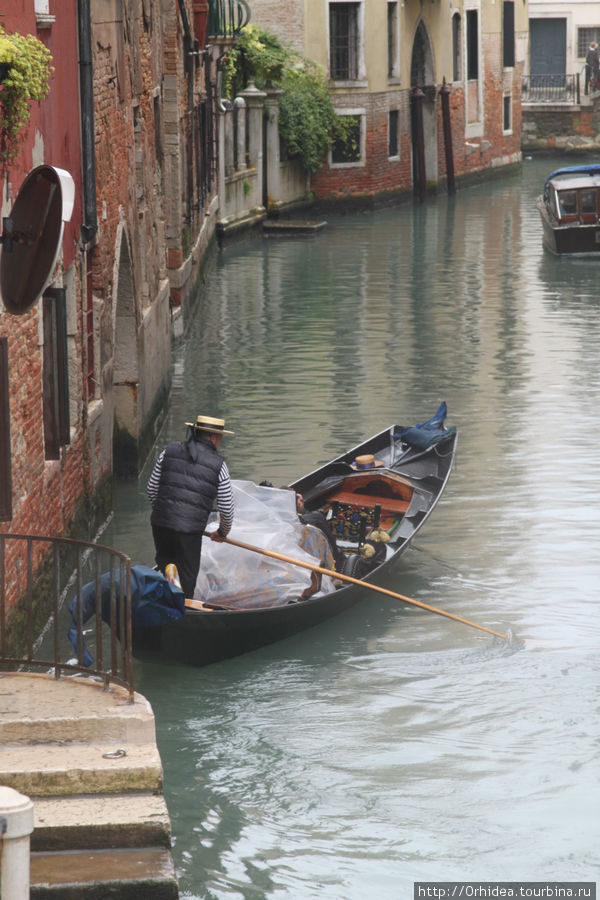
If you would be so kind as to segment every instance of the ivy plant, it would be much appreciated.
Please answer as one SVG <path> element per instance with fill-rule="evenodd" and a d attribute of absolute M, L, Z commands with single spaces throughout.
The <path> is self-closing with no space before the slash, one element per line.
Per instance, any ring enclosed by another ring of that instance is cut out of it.
<path fill-rule="evenodd" d="M 235 46 L 228 52 L 223 65 L 223 83 L 225 96 L 231 99 L 252 80 L 260 89 L 270 85 L 281 89 L 279 128 L 282 143 L 289 156 L 298 159 L 306 171 L 314 173 L 320 168 L 325 154 L 336 141 L 345 141 L 348 137 L 348 119 L 337 115 L 328 90 L 325 72 L 320 66 L 295 51 L 290 44 L 285 44 L 269 30 L 250 25 L 244 28 Z"/>
<path fill-rule="evenodd" d="M 29 120 L 31 103 L 45 98 L 49 91 L 49 80 L 52 70 L 52 57 L 45 45 L 34 36 L 7 32 L 0 24 L 0 63 L 5 63 L 8 67 L 8 73 L 0 86 L 0 162 L 7 162 L 13 159 L 24 136 L 23 130 Z"/>

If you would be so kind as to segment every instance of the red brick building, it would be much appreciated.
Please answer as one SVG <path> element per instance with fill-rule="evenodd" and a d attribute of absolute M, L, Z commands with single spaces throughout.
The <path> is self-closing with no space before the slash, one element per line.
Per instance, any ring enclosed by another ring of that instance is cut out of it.
<path fill-rule="evenodd" d="M 352 137 L 346 146 L 334 147 L 310 185 L 319 200 L 380 200 L 436 187 L 449 176 L 460 177 L 520 162 L 521 108 L 521 84 L 527 44 L 527 6 L 508 0 L 458 0 L 423 2 L 416 0 L 251 0 L 252 23 L 267 26 L 323 67 L 329 79 L 331 95 L 338 114 L 353 119 Z M 442 97 L 448 100 L 446 122 Z"/>
<path fill-rule="evenodd" d="M 37 15 L 33 2 L 18 4 L 22 12 L 7 10 L 1 21 L 6 32 L 35 35 L 48 48 L 54 58 L 48 98 L 32 104 L 29 126 L 24 131 L 24 140 L 14 160 L 0 163 L 2 182 L 2 216 L 8 216 L 24 179 L 33 167 L 45 164 L 66 170 L 73 178 L 75 201 L 70 221 L 65 223 L 59 260 L 50 286 L 61 289 L 61 295 L 47 296 L 21 315 L 11 315 L 0 305 L 0 415 L 3 437 L 0 467 L 0 529 L 26 533 L 39 532 L 42 521 L 45 531 L 61 534 L 72 520 L 83 492 L 89 489 L 89 466 L 85 465 L 84 437 L 81 410 L 83 345 L 80 301 L 83 273 L 79 234 L 82 217 L 81 155 L 79 105 L 77 100 L 78 42 L 75 0 L 65 0 L 58 18 L 45 14 Z M 57 373 L 64 352 L 68 359 L 71 402 L 67 410 L 57 411 L 58 398 L 52 390 L 51 377 Z M 52 338 L 51 318 L 65 326 L 66 337 L 59 348 Z M 7 248 L 2 247 L 3 265 L 10 263 Z M 61 414 L 62 434 L 53 428 Z"/>
<path fill-rule="evenodd" d="M 74 205 L 59 245 L 58 259 L 43 295 L 26 310 L 12 311 L 9 297 L 0 307 L 0 532 L 64 535 L 90 540 L 110 509 L 112 474 L 135 475 L 152 446 L 170 388 L 171 345 L 174 319 L 192 293 L 202 256 L 214 232 L 217 213 L 215 139 L 217 49 L 205 49 L 208 6 L 199 0 L 97 0 L 25 0 L 9 7 L 0 21 L 7 34 L 33 35 L 51 51 L 53 68 L 47 98 L 31 103 L 31 114 L 15 157 L 0 163 L 3 217 L 10 216 L 18 191 L 30 172 L 41 165 L 69 172 L 74 190 Z M 6 243 L 0 250 L 5 263 L 10 252 Z M 8 560 L 7 579 L 10 583 L 12 562 Z"/>

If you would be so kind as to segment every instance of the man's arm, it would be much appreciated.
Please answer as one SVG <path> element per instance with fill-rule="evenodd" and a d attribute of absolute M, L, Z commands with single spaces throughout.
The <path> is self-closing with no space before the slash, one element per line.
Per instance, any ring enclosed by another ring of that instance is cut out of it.
<path fill-rule="evenodd" d="M 217 501 L 220 519 L 218 532 L 222 537 L 226 537 L 229 533 L 233 524 L 234 508 L 233 493 L 229 474 L 226 462 L 223 461 L 219 474 Z"/>
<path fill-rule="evenodd" d="M 152 505 L 155 503 L 158 493 L 159 486 L 162 468 L 162 463 L 165 453 L 164 449 L 160 454 L 156 462 L 147 484 L 146 491 L 148 497 Z"/>

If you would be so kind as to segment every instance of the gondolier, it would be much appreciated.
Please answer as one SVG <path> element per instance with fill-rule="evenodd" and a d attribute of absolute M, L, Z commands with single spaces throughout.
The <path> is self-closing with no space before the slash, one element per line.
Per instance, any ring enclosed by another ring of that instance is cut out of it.
<path fill-rule="evenodd" d="M 431 420 L 410 426 L 393 424 L 286 486 L 288 490 L 272 490 L 245 480 L 232 484 L 236 495 L 236 537 L 227 537 L 227 546 L 207 546 L 197 581 L 198 595 L 185 601 L 185 615 L 178 620 L 157 625 L 138 621 L 132 633 L 134 655 L 140 658 L 169 660 L 182 664 L 205 665 L 245 653 L 308 629 L 346 610 L 373 591 L 390 592 L 377 586 L 374 581 L 404 553 L 434 510 L 450 476 L 457 444 L 456 428 L 446 428 L 446 403 L 442 403 Z M 307 511 L 323 513 L 333 534 L 342 566 L 322 566 L 324 537 L 317 528 L 300 525 L 292 492 L 302 495 Z M 306 592 L 306 570 L 323 576 L 320 590 Z M 419 602 L 391 592 L 396 599 L 422 606 Z M 258 537 L 244 542 L 245 531 Z M 276 561 L 265 568 L 264 559 Z M 298 571 L 305 576 L 300 587 Z"/>
<path fill-rule="evenodd" d="M 147 484 L 147 494 L 152 504 L 151 523 L 156 552 L 155 560 L 159 569 L 164 573 L 168 564 L 173 562 L 177 567 L 181 585 L 186 597 L 193 597 L 200 563 L 202 538 L 208 519 L 216 499 L 220 518 L 218 530 L 210 537 L 220 542 L 230 532 L 233 521 L 233 496 L 227 464 L 218 451 L 223 434 L 234 434 L 226 429 L 224 419 L 199 415 L 195 423 L 186 423 L 187 433 L 184 441 L 170 443 L 159 456 Z"/>

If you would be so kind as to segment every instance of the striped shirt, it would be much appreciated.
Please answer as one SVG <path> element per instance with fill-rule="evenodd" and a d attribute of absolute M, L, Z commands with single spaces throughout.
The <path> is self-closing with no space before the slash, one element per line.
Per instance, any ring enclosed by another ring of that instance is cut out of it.
<path fill-rule="evenodd" d="M 223 460 L 219 473 L 218 483 L 217 504 L 220 518 L 219 531 L 225 537 L 230 531 L 233 523 L 234 509 L 233 493 L 227 465 Z M 163 450 L 158 458 L 148 481 L 146 489 L 147 495 L 153 506 L 157 498 L 165 450 Z"/>

